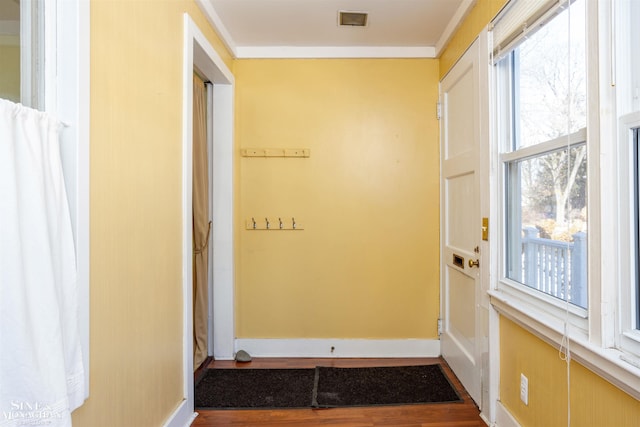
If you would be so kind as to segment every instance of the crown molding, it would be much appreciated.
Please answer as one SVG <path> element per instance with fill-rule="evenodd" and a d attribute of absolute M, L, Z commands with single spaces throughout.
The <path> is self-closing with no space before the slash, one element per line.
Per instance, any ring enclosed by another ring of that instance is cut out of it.
<path fill-rule="evenodd" d="M 435 48 L 431 46 L 416 46 L 412 47 L 396 46 L 278 46 L 238 46 L 236 49 L 237 59 L 248 59 L 253 58 L 268 59 L 266 58 L 275 59 L 294 58 L 298 59 L 325 58 L 435 58 Z"/>

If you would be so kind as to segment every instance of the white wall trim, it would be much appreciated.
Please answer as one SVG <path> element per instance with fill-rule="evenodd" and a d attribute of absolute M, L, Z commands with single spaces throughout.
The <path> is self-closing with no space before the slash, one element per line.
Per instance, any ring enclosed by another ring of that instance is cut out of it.
<path fill-rule="evenodd" d="M 195 42 L 193 32 L 192 23 L 189 17 L 185 14 L 184 21 L 183 70 L 183 124 L 182 147 L 182 251 L 183 323 L 183 391 L 186 401 L 180 405 L 186 405 L 186 409 L 179 413 L 182 417 L 190 417 L 194 410 L 193 371 L 193 355 L 192 286 L 193 280 L 192 259 L 192 137 L 193 95 L 192 91 L 193 77 L 193 54 Z M 174 418 L 172 422 L 182 423 L 182 419 Z M 174 413 L 173 417 L 179 415 Z"/>
<path fill-rule="evenodd" d="M 435 54 L 438 58 L 444 48 L 451 39 L 456 31 L 460 26 L 467 15 L 476 4 L 478 0 L 463 0 L 444 30 L 440 38 L 435 45 Z"/>
<path fill-rule="evenodd" d="M 225 46 L 231 53 L 234 58 L 236 58 L 236 45 L 233 39 L 209 0 L 195 0 L 196 3 L 218 35 Z"/>
<path fill-rule="evenodd" d="M 511 414 L 508 410 L 501 402 L 502 401 L 497 401 L 496 406 L 496 418 L 495 427 L 520 427 L 520 425 L 517 421 Z"/>
<path fill-rule="evenodd" d="M 213 107 L 214 120 L 213 131 L 213 218 L 211 248 L 213 252 L 213 355 L 217 360 L 233 358 L 235 333 L 234 310 L 235 304 L 234 300 L 235 282 L 234 270 L 233 171 L 233 153 L 234 93 L 233 78 L 231 75 L 231 84 L 218 84 L 214 82 Z"/>
<path fill-rule="evenodd" d="M 256 339 L 244 338 L 236 340 L 236 350 L 245 350 L 253 357 L 310 357 L 349 358 L 353 357 L 364 358 L 428 357 L 440 357 L 440 341 L 436 339 L 314 339 Z M 330 351 L 333 346 L 335 351 Z"/>
<path fill-rule="evenodd" d="M 331 58 L 435 58 L 436 52 L 435 48 L 431 46 L 415 46 L 411 47 L 403 46 L 236 46 L 236 57 L 240 59 L 256 58 L 269 59 L 293 58 L 300 59 Z"/>
<path fill-rule="evenodd" d="M 189 425 L 194 413 L 193 366 L 192 281 L 192 166 L 193 74 L 195 66 L 213 85 L 214 96 L 213 121 L 214 125 L 212 161 L 213 165 L 213 195 L 214 203 L 211 247 L 214 253 L 213 277 L 214 281 L 214 354 L 220 354 L 222 358 L 231 358 L 233 354 L 234 320 L 233 225 L 233 109 L 234 78 L 230 70 L 189 15 L 184 13 L 183 68 L 183 123 L 182 146 L 182 253 L 183 319 L 183 388 L 185 408 L 172 416 L 172 426 Z"/>
<path fill-rule="evenodd" d="M 78 326 L 82 352 L 85 381 L 85 398 L 89 397 L 90 325 L 90 113 L 90 6 L 89 1 L 47 1 L 44 17 L 48 31 L 40 36 L 46 38 L 47 47 L 45 54 L 46 67 L 43 93 L 37 95 L 41 101 L 44 94 L 45 103 L 38 106 L 54 116 L 65 125 L 60 132 L 61 159 L 69 205 L 76 253 L 76 278 L 78 286 Z M 31 79 L 29 74 L 25 79 Z"/>
<path fill-rule="evenodd" d="M 190 426 L 198 415 L 199 414 L 193 411 L 194 410 L 189 410 L 189 406 L 187 401 L 183 400 L 178 407 L 167 420 L 163 425 L 163 427 L 186 427 Z"/>

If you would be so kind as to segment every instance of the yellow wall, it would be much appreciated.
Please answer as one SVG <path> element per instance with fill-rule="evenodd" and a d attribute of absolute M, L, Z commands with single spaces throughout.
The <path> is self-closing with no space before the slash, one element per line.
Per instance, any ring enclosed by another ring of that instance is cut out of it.
<path fill-rule="evenodd" d="M 483 28 L 489 23 L 509 0 L 478 0 L 476 4 L 466 17 L 463 22 L 440 55 L 440 78 L 444 77 L 450 69 L 472 43 L 480 33 Z"/>
<path fill-rule="evenodd" d="M 159 426 L 175 409 L 183 398 L 181 238 L 181 187 L 183 12 L 187 10 L 230 65 L 231 61 L 193 2 L 172 0 L 140 1 L 91 0 L 91 206 L 91 252 L 90 399 L 73 414 L 74 427 Z"/>
<path fill-rule="evenodd" d="M 566 363 L 560 359 L 558 351 L 502 316 L 500 324 L 500 400 L 523 427 L 567 425 L 567 384 Z M 576 362 L 571 361 L 571 425 L 578 427 L 627 427 L 637 426 L 640 419 L 640 402 L 622 391 Z M 529 385 L 529 405 L 525 406 L 520 400 L 520 373 L 528 377 Z"/>
<path fill-rule="evenodd" d="M 438 91 L 438 60 L 377 60 L 353 59 L 349 60 L 239 60 L 235 62 L 236 92 L 236 138 L 239 148 L 310 148 L 311 158 L 240 158 L 238 220 L 242 225 L 247 218 L 293 217 L 305 227 L 305 231 L 239 231 L 237 267 L 237 336 L 248 338 L 437 338 L 436 323 L 439 312 L 439 140 L 435 108 Z"/>
<path fill-rule="evenodd" d="M 8 99 L 14 102 L 20 102 L 20 46 L 19 48 L 17 37 L 5 36 L 0 36 L 0 56 L 1 60 L 0 73 L 0 98 Z M 6 42 L 13 44 L 4 44 Z"/>

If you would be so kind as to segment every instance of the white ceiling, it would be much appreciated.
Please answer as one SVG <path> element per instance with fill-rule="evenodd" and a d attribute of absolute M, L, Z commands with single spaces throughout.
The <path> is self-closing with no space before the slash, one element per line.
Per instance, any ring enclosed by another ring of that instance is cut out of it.
<path fill-rule="evenodd" d="M 248 57 L 436 57 L 477 0 L 198 0 L 202 7 L 234 55 L 239 58 Z M 338 11 L 359 11 L 368 13 L 368 25 L 364 27 L 338 27 Z"/>

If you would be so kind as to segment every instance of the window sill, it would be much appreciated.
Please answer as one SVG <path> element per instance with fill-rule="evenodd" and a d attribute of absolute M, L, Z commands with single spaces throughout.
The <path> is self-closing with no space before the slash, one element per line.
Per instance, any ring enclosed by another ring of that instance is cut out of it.
<path fill-rule="evenodd" d="M 635 358 L 615 349 L 605 349 L 588 342 L 585 338 L 571 335 L 570 342 L 571 357 L 590 370 L 632 396 L 636 399 L 640 399 L 640 361 Z M 549 316 L 541 316 L 537 313 L 533 313 L 531 309 L 521 302 L 503 292 L 493 290 L 489 292 L 491 304 L 499 313 L 558 350 L 563 337 L 563 326 L 562 322 Z"/>

